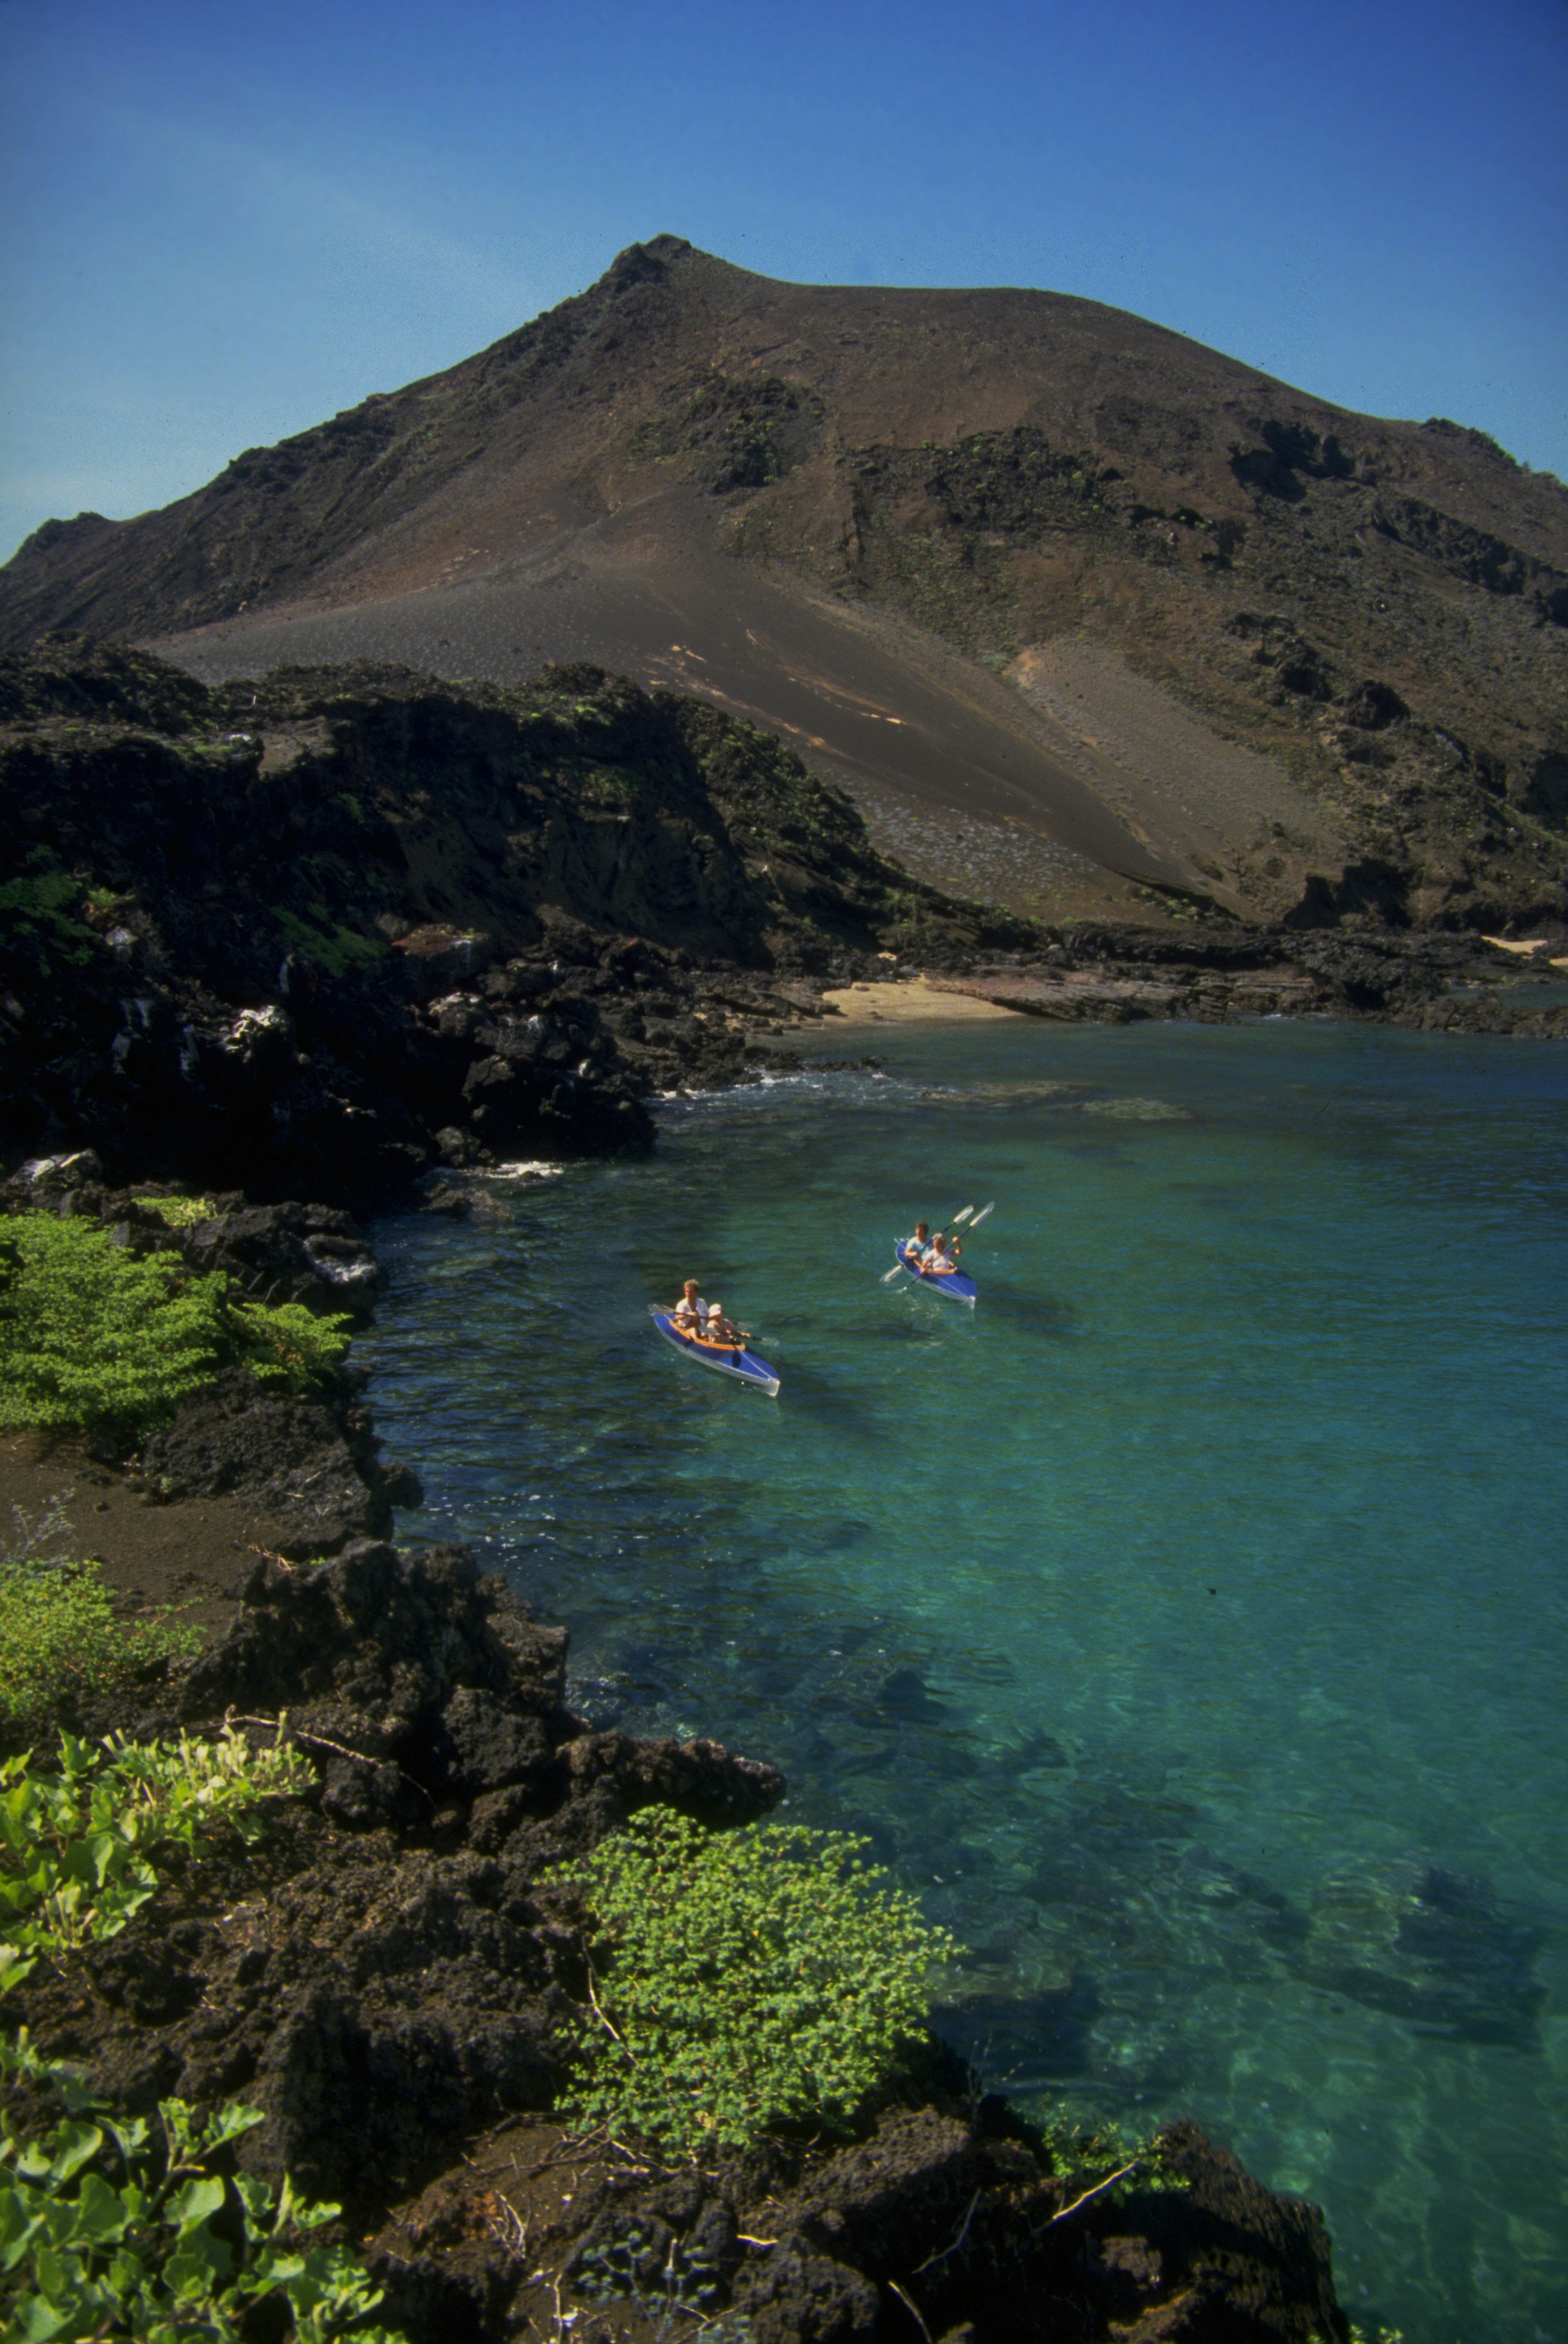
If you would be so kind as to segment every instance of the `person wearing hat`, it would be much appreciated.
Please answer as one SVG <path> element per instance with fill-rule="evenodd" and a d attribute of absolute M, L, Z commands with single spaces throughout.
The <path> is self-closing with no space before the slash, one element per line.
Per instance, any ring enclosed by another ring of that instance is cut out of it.
<path fill-rule="evenodd" d="M 744 1331 L 739 1329 L 723 1315 L 721 1305 L 715 1301 L 707 1307 L 706 1340 L 719 1347 L 739 1349 L 746 1339 Z"/>

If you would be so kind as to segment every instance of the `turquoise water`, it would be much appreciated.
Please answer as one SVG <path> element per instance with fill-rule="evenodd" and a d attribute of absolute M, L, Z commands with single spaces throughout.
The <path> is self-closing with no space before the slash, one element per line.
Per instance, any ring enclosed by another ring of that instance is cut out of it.
<path fill-rule="evenodd" d="M 491 1186 L 495 1218 L 382 1225 L 394 1289 L 371 1347 L 380 1428 L 425 1475 L 429 1504 L 404 1533 L 473 1537 L 537 1606 L 572 1624 L 579 1705 L 632 1732 L 707 1731 L 785 1767 L 795 1816 L 856 1826 L 970 1950 L 946 1989 L 943 2026 L 1001 2085 L 1138 2126 L 1189 2112 L 1266 2179 L 1325 2206 L 1346 2307 L 1403 2327 L 1409 2344 L 1562 2344 L 1568 2336 L 1568 1491 L 1562 1312 L 1568 1284 L 1568 1050 L 1311 1024 L 1071 1030 L 1017 1024 L 879 1035 L 886 1075 L 826 1073 L 665 1108 L 658 1159 Z M 784 1382 L 773 1403 L 693 1368 L 658 1343 L 644 1311 L 692 1272 L 754 1331 Z M 970 1253 L 978 1311 L 878 1279 L 900 1227 L 996 1197 Z"/>

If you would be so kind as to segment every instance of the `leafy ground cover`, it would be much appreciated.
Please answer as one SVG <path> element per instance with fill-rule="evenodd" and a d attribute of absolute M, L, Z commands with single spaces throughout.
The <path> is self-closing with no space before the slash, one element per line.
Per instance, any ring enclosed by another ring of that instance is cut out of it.
<path fill-rule="evenodd" d="M 62 1699 L 73 1693 L 96 1693 L 136 1682 L 167 1660 L 195 1652 L 202 1641 L 197 1632 L 167 1615 L 143 1620 L 119 1618 L 97 1562 L 69 1562 L 46 1571 L 0 1568 L 0 1720 L 24 1723 L 46 1717 Z"/>
<path fill-rule="evenodd" d="M 149 1618 L 121 1618 L 96 1559 L 81 1560 L 73 1546 L 75 1532 L 64 1510 L 68 1492 L 58 1493 L 36 1518 L 13 1504 L 11 1535 L 0 1548 L 0 1723 L 25 1727 L 43 1723 L 72 1698 L 133 1684 L 171 1659 L 196 1652 L 200 1634 L 163 1611 Z"/>
<path fill-rule="evenodd" d="M 244 1366 L 257 1379 L 303 1390 L 327 1377 L 349 1346 L 346 1316 L 317 1317 L 297 1302 L 270 1306 L 238 1299 L 225 1272 L 193 1277 L 170 1255 L 136 1256 L 108 1231 L 41 1212 L 14 1216 L 0 1234 L 0 1426 L 77 1426 L 121 1441 L 134 1440 L 170 1416 L 179 1402 L 232 1364 Z"/>
<path fill-rule="evenodd" d="M 265 1828 L 259 1802 L 299 1791 L 311 1780 L 309 1766 L 288 1749 L 257 1752 L 231 1727 L 213 1744 L 182 1736 L 177 1743 L 139 1744 L 112 1735 L 96 1749 L 72 1734 L 61 1733 L 57 1768 L 41 1767 L 31 1753 L 0 1762 L 0 1992 L 25 1976 L 39 1958 L 116 1934 L 157 1890 L 156 1851 L 175 1845 L 197 1856 L 226 1829 L 251 1841 Z"/>
<path fill-rule="evenodd" d="M 369 2322 L 382 2295 L 348 2250 L 317 2237 L 340 2212 L 234 2169 L 233 2145 L 263 2119 L 261 2111 L 231 2101 L 201 2117 L 178 2098 L 159 2103 L 158 2123 L 112 2113 L 67 2063 L 40 2057 L 23 2033 L 0 2044 L 0 2079 L 52 2086 L 65 2102 L 66 2117 L 35 2139 L 0 2123 L 0 2344 L 77 2344 L 77 2339 L 137 2339 L 137 2344 L 235 2344 L 243 2337 L 282 2335 L 287 2319 L 296 2344 L 329 2344 L 351 2333 L 364 2344 L 400 2344 L 392 2331 Z M 39 1961 L 116 1935 L 158 1887 L 157 1853 L 177 1846 L 197 1857 L 225 1831 L 252 1840 L 264 1827 L 260 1802 L 304 1787 L 310 1770 L 289 1750 L 254 1752 L 232 1729 L 217 1742 L 141 1746 L 113 1738 L 97 1750 L 63 1734 L 57 1770 L 18 1757 L 0 1765 L 0 1993 L 21 1982 Z"/>
<path fill-rule="evenodd" d="M 218 1208 L 210 1197 L 200 1195 L 186 1196 L 138 1195 L 137 1201 L 153 1209 L 172 1228 L 194 1227 L 213 1217 Z"/>
<path fill-rule="evenodd" d="M 929 1971 L 957 1950 L 946 1933 L 925 1923 L 913 1898 L 884 1885 L 885 1874 L 860 1862 L 863 1840 L 795 1826 L 764 1825 L 714 1835 L 669 1809 L 646 1809 L 572 1872 L 595 1915 L 591 2016 L 580 2031 L 574 2067 L 580 2117 L 612 2131 L 631 2127 L 673 2147 L 749 2145 L 772 2127 L 805 2121 L 843 2131 L 926 2033 Z"/>
<path fill-rule="evenodd" d="M 26 2142 L 0 2132 L 0 2309 L 10 2313 L 0 2344 L 76 2344 L 76 2339 L 137 2339 L 138 2344 L 233 2344 L 257 2333 L 255 2314 L 271 2309 L 268 2334 L 280 2333 L 286 2306 L 295 2344 L 328 2344 L 350 2334 L 361 2344 L 401 2344 L 397 2333 L 368 2319 L 383 2298 L 350 2252 L 311 2238 L 339 2217 L 338 2206 L 305 2202 L 285 2180 L 278 2192 L 255 2176 L 234 2172 L 228 2151 L 262 2118 L 261 2111 L 231 2102 L 202 2119 L 179 2099 L 160 2102 L 158 2124 L 113 2116 L 63 2063 L 40 2060 L 24 2042 L 0 2048 L 0 2069 L 53 2084 L 66 2100 L 67 2116 L 41 2139 Z"/>

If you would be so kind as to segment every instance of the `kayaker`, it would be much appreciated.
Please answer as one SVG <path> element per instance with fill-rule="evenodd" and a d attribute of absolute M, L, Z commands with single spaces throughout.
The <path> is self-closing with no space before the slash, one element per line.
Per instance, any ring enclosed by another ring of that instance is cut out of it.
<path fill-rule="evenodd" d="M 707 1340 L 720 1346 L 739 1349 L 746 1339 L 744 1331 L 737 1329 L 723 1313 L 721 1305 L 716 1302 L 707 1308 Z"/>
<path fill-rule="evenodd" d="M 682 1298 L 670 1314 L 674 1323 L 683 1332 L 698 1333 L 704 1328 L 711 1314 L 698 1289 L 698 1281 L 689 1278 L 684 1281 Z"/>
<path fill-rule="evenodd" d="M 951 1243 L 944 1233 L 938 1232 L 921 1260 L 921 1266 L 926 1274 L 943 1275 L 956 1271 L 961 1248 L 955 1240 Z"/>
<path fill-rule="evenodd" d="M 923 1259 L 930 1247 L 930 1236 L 928 1224 L 923 1219 L 916 1222 L 913 1237 L 905 1241 L 905 1251 L 918 1260 Z"/>

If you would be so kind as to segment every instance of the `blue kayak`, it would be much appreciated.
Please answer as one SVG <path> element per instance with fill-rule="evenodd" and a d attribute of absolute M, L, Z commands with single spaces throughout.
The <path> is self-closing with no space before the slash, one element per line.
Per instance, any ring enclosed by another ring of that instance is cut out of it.
<path fill-rule="evenodd" d="M 779 1394 L 780 1383 L 769 1364 L 747 1349 L 715 1345 L 687 1335 L 677 1327 L 672 1314 L 652 1305 L 650 1310 L 658 1332 L 678 1351 L 701 1365 L 723 1374 L 772 1398 Z"/>
<path fill-rule="evenodd" d="M 915 1282 L 926 1288 L 938 1290 L 947 1298 L 973 1308 L 977 1299 L 977 1288 L 973 1279 L 959 1270 L 934 1274 L 919 1268 L 908 1240 L 898 1240 L 895 1246 L 895 1258 Z"/>

